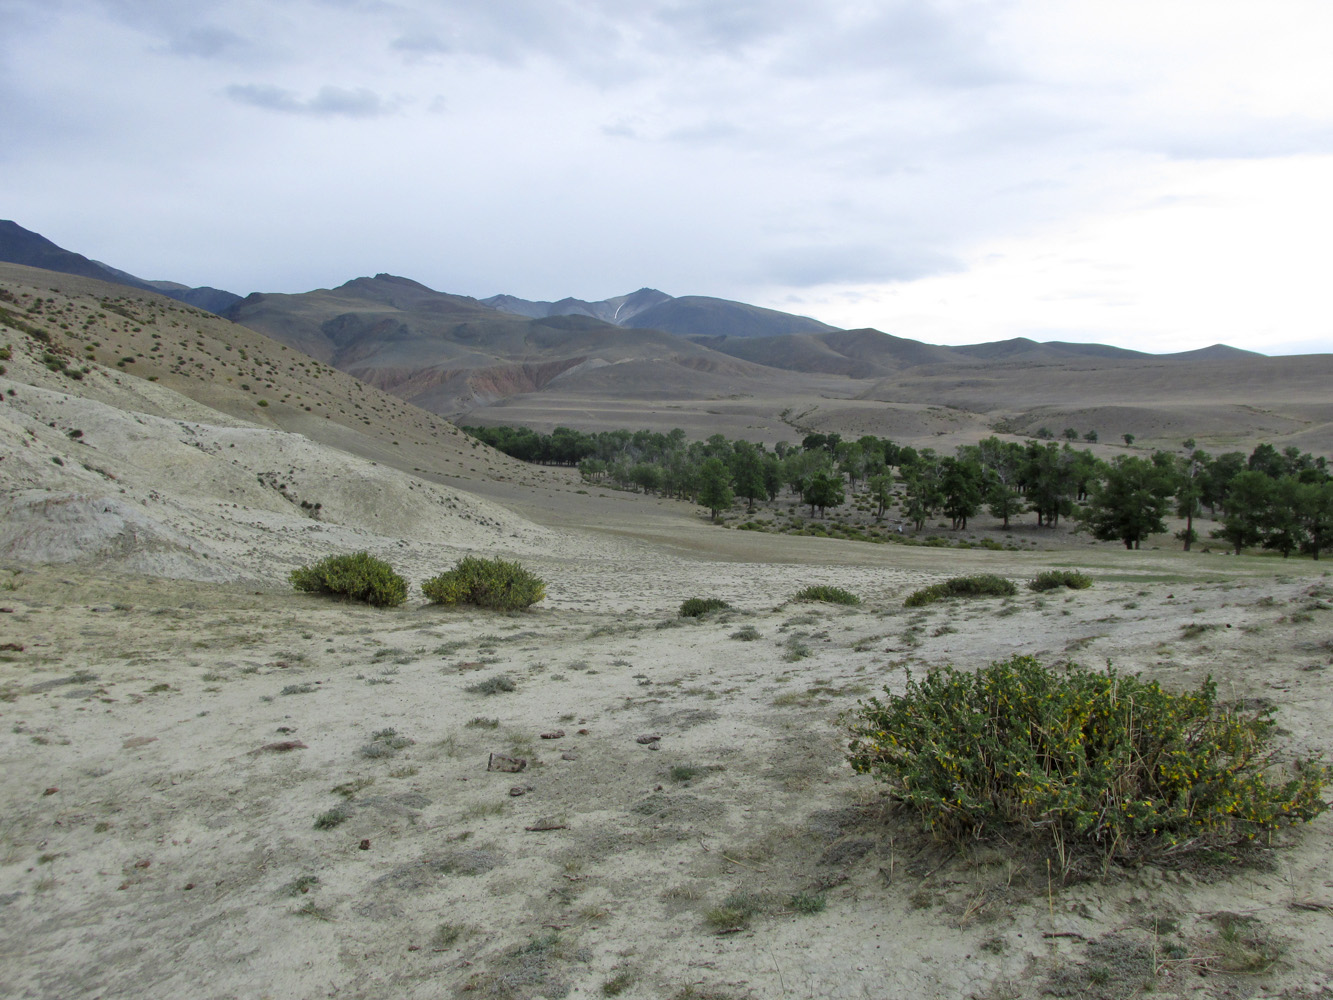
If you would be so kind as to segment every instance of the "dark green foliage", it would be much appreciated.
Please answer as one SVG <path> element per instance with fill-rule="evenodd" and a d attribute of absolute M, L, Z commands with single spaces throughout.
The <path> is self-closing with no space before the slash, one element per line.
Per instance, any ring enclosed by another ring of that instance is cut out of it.
<path fill-rule="evenodd" d="M 904 694 L 858 703 L 850 730 L 849 758 L 854 770 L 883 779 L 897 798 L 916 809 L 927 827 L 940 836 L 955 838 L 1000 831 L 1053 839 L 1060 851 L 1081 845 L 1108 857 L 1131 857 L 1238 842 L 1292 823 L 1313 819 L 1328 807 L 1319 795 L 1329 773 L 1321 762 L 1298 764 L 1280 774 L 1268 744 L 1275 727 L 1268 710 L 1252 714 L 1219 707 L 1211 678 L 1197 690 L 1176 694 L 1133 676 L 1090 671 L 1072 664 L 1059 674 L 1030 657 L 1016 656 L 973 673 L 949 667 L 931 669 L 921 681 L 909 677 Z"/>
<path fill-rule="evenodd" d="M 800 601 L 811 601 L 849 605 L 857 605 L 861 603 L 858 596 L 842 588 L 825 585 L 810 585 L 794 595 L 793 600 Z"/>
<path fill-rule="evenodd" d="M 958 597 L 1011 596 L 1017 593 L 1017 586 L 1008 579 L 991 574 L 978 574 L 978 575 L 955 577 L 938 584 L 915 591 L 904 601 L 905 607 L 920 607 L 942 599 Z"/>
<path fill-rule="evenodd" d="M 466 604 L 498 610 L 520 610 L 544 599 L 545 589 L 543 581 L 516 562 L 467 556 L 458 562 L 454 568 L 422 583 L 423 594 L 433 603 L 445 605 Z"/>
<path fill-rule="evenodd" d="M 1053 590 L 1063 587 L 1076 590 L 1087 589 L 1092 586 L 1092 579 L 1082 572 L 1073 570 L 1050 570 L 1039 574 L 1027 584 L 1028 589 L 1039 592 Z"/>
<path fill-rule="evenodd" d="M 407 599 L 407 581 L 393 570 L 390 564 L 363 551 L 347 555 L 332 556 L 312 565 L 293 570 L 289 578 L 292 585 L 298 591 L 336 595 L 378 606 L 397 606 Z"/>
<path fill-rule="evenodd" d="M 699 490 L 698 503 L 710 510 L 712 519 L 716 521 L 719 513 L 732 505 L 734 498 L 729 471 L 720 458 L 710 457 L 702 463 L 697 478 Z"/>
<path fill-rule="evenodd" d="M 1095 537 L 1102 541 L 1121 540 L 1127 548 L 1138 548 L 1142 540 L 1150 535 L 1165 532 L 1164 518 L 1170 509 L 1169 499 L 1176 489 L 1174 470 L 1138 456 L 1119 456 L 1111 465 L 1104 467 L 1104 479 L 1093 486 L 1085 520 Z"/>
<path fill-rule="evenodd" d="M 731 607 L 726 601 L 716 598 L 695 598 L 686 599 L 679 608 L 679 617 L 700 617 L 714 611 Z"/>

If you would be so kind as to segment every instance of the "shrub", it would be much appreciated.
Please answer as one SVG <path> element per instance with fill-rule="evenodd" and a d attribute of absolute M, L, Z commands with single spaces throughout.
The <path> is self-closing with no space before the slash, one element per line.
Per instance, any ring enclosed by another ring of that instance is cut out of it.
<path fill-rule="evenodd" d="M 679 617 L 701 617 L 713 611 L 730 608 L 729 602 L 716 598 L 695 598 L 686 599 L 679 608 Z"/>
<path fill-rule="evenodd" d="M 933 667 L 920 682 L 909 677 L 904 694 L 860 702 L 854 712 L 848 758 L 854 770 L 885 780 L 894 796 L 914 808 L 937 835 L 954 838 L 1011 830 L 1053 838 L 1058 850 L 1081 845 L 1109 858 L 1140 856 L 1238 842 L 1291 823 L 1310 820 L 1328 808 L 1319 794 L 1329 772 L 1321 762 L 1299 763 L 1280 774 L 1268 745 L 1275 725 L 1268 709 L 1252 714 L 1216 706 L 1216 685 L 1210 678 L 1197 690 L 1174 695 L 1155 683 L 1109 670 L 1095 673 L 1072 664 L 1060 675 L 1030 657 L 1016 656 L 975 673 Z"/>
<path fill-rule="evenodd" d="M 1074 570 L 1049 570 L 1039 574 L 1027 584 L 1029 590 L 1041 592 L 1057 589 L 1063 587 L 1076 590 L 1087 589 L 1092 586 L 1092 579 L 1082 572 Z"/>
<path fill-rule="evenodd" d="M 407 582 L 387 563 L 363 551 L 347 555 L 332 556 L 312 565 L 293 570 L 289 578 L 292 585 L 298 591 L 338 595 L 377 606 L 397 606 L 407 599 Z"/>
<path fill-rule="evenodd" d="M 860 605 L 860 599 L 857 595 L 838 587 L 823 585 L 811 585 L 798 592 L 793 599 L 797 601 L 812 601 L 850 605 Z"/>
<path fill-rule="evenodd" d="M 904 601 L 905 607 L 917 607 L 926 605 L 942 599 L 956 597 L 1011 596 L 1017 593 L 1016 585 L 1008 579 L 991 574 L 980 574 L 972 576 L 955 577 L 938 584 L 915 591 Z"/>
<path fill-rule="evenodd" d="M 444 605 L 467 604 L 499 610 L 522 610 L 545 598 L 545 587 L 543 581 L 516 562 L 467 556 L 458 562 L 454 568 L 422 583 L 423 594 L 433 603 Z"/>

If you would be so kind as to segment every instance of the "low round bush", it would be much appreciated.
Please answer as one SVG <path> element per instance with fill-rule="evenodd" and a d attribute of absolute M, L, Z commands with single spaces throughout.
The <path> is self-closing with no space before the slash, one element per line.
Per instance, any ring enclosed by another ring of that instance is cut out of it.
<path fill-rule="evenodd" d="M 893 796 L 917 810 L 926 826 L 940 836 L 957 839 L 990 832 L 1050 839 L 1068 857 L 1080 845 L 1107 858 L 1144 856 L 1239 842 L 1285 825 L 1313 819 L 1328 807 L 1320 795 L 1329 771 L 1321 761 L 1278 767 L 1269 744 L 1275 725 L 1268 710 L 1250 714 L 1216 705 L 1216 686 L 1210 678 L 1197 690 L 1171 694 L 1156 683 L 1113 671 L 1095 672 L 1070 664 L 1067 672 L 1054 672 L 1031 657 L 1017 656 L 976 672 L 934 667 L 919 681 L 909 677 L 904 694 L 860 702 L 852 714 L 848 759 L 856 772 L 872 774 L 887 784 Z"/>
<path fill-rule="evenodd" d="M 516 562 L 467 556 L 458 562 L 454 568 L 422 583 L 423 594 L 433 603 L 445 605 L 466 604 L 498 610 L 522 610 L 545 598 L 545 586 L 543 581 Z"/>
<path fill-rule="evenodd" d="M 992 574 L 979 574 L 951 578 L 942 583 L 923 588 L 912 593 L 904 602 L 905 607 L 917 607 L 926 605 L 942 599 L 957 597 L 1012 596 L 1017 593 L 1017 587 L 1011 580 Z"/>
<path fill-rule="evenodd" d="M 845 605 L 858 605 L 862 602 L 858 596 L 842 588 L 825 585 L 811 585 L 798 592 L 793 599 L 797 601 L 807 601 L 833 603 Z"/>
<path fill-rule="evenodd" d="M 291 572 L 289 579 L 293 587 L 298 591 L 336 595 L 378 606 L 396 606 L 406 601 L 408 586 L 407 581 L 393 570 L 390 564 L 363 551 L 355 553 L 328 557 L 315 564 L 301 567 Z"/>
<path fill-rule="evenodd" d="M 700 617 L 710 612 L 731 607 L 726 601 L 716 598 L 695 598 L 686 599 L 679 608 L 679 617 Z"/>
<path fill-rule="evenodd" d="M 1026 585 L 1031 591 L 1042 592 L 1058 589 L 1062 587 L 1076 590 L 1087 589 L 1092 586 L 1092 579 L 1082 572 L 1074 570 L 1050 570 L 1039 574 Z"/>

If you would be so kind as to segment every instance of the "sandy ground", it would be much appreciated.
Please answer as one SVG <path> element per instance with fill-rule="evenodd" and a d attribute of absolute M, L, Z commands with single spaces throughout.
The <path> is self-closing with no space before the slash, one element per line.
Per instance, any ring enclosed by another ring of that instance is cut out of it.
<path fill-rule="evenodd" d="M 908 665 L 984 663 L 1019 651 L 1117 666 L 1185 686 L 1211 671 L 1234 696 L 1274 701 L 1291 754 L 1329 746 L 1330 585 L 1315 565 L 1214 559 L 1099 553 L 1090 592 L 907 611 L 902 594 L 933 576 L 923 554 L 892 550 L 878 567 L 841 564 L 852 543 L 825 543 L 827 564 L 692 560 L 621 542 L 618 558 L 533 559 L 552 586 L 541 608 L 513 616 L 416 606 L 380 612 L 286 592 L 39 569 L 6 574 L 1 637 L 24 648 L 3 654 L 3 826 L 0 830 L 1 991 L 11 997 L 130 996 L 277 997 L 595 996 L 622 987 L 626 996 L 802 997 L 1033 996 L 1073 981 L 1097 996 L 1088 969 L 1111 969 L 1106 986 L 1184 996 L 1328 995 L 1333 957 L 1333 845 L 1326 817 L 1234 867 L 1118 870 L 1109 881 L 1048 886 L 1041 858 L 982 845 L 958 855 L 934 845 L 843 763 L 838 713 L 869 692 L 901 686 Z M 1240 913 L 1277 959 L 1259 974 L 1223 972 L 1215 913 Z M 860 609 L 785 602 L 811 580 L 842 584 L 864 595 Z M 707 914 L 739 893 L 760 909 L 744 930 L 719 935 Z M 674 614 L 686 594 L 724 595 L 737 610 L 696 624 Z M 1021 577 L 1035 566 L 1028 555 L 958 553 Z M 487 771 L 492 752 L 529 760 L 521 774 Z M 822 913 L 791 912 L 796 893 L 823 896 Z M 1164 956 L 1154 977 L 1133 963 L 1154 947 Z M 490 695 L 469 689 L 500 676 L 515 688 Z M 316 819 L 342 806 L 346 821 L 317 830 Z M 411 742 L 397 749 L 373 734 L 391 728 Z M 1219 626 L 1191 640 L 1181 636 L 1189 622 Z"/>

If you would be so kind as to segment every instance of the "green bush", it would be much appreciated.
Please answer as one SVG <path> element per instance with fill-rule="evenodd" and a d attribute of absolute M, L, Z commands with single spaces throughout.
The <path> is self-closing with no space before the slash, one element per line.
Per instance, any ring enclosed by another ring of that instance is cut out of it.
<path fill-rule="evenodd" d="M 679 608 L 679 617 L 700 617 L 712 611 L 729 608 L 730 606 L 726 601 L 716 598 L 696 598 L 686 599 Z"/>
<path fill-rule="evenodd" d="M 1074 570 L 1049 570 L 1039 574 L 1027 584 L 1029 590 L 1041 592 L 1057 589 L 1063 587 L 1076 590 L 1087 589 L 1092 586 L 1092 579 L 1082 572 Z"/>
<path fill-rule="evenodd" d="M 847 605 L 857 605 L 861 603 L 858 596 L 842 588 L 824 585 L 811 585 L 798 592 L 793 599 L 797 601 L 810 601 L 832 603 Z"/>
<path fill-rule="evenodd" d="M 1017 586 L 1008 579 L 991 574 L 981 574 L 971 576 L 955 577 L 938 584 L 915 591 L 904 601 L 905 607 L 917 607 L 926 605 L 942 599 L 957 597 L 1002 596 L 1011 596 L 1017 593 Z"/>
<path fill-rule="evenodd" d="M 1246 713 L 1216 705 L 1216 686 L 1210 677 L 1198 690 L 1175 694 L 1134 676 L 1089 671 L 1070 663 L 1067 673 L 1055 673 L 1031 657 L 1017 656 L 974 673 L 933 667 L 920 682 L 909 676 L 904 694 L 860 702 L 853 713 L 848 758 L 854 770 L 884 780 L 895 797 L 913 807 L 936 835 L 958 839 L 985 832 L 1050 837 L 1061 852 L 1081 845 L 1108 858 L 1142 856 L 1233 843 L 1318 815 L 1328 807 L 1319 795 L 1329 770 L 1319 761 L 1278 769 L 1268 745 L 1275 726 L 1269 711 Z"/>
<path fill-rule="evenodd" d="M 522 610 L 545 598 L 545 586 L 543 581 L 516 562 L 467 556 L 458 562 L 454 568 L 422 583 L 423 594 L 433 603 L 444 605 L 467 604 L 499 610 Z"/>
<path fill-rule="evenodd" d="M 302 567 L 292 571 L 289 578 L 292 585 L 298 591 L 338 595 L 377 606 L 394 606 L 404 603 L 407 595 L 407 581 L 393 570 L 389 564 L 363 551 L 347 555 L 332 556 L 312 565 Z"/>

